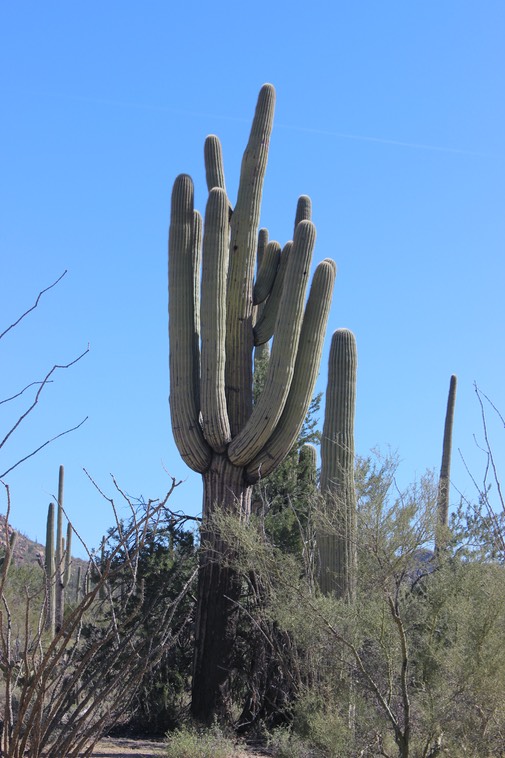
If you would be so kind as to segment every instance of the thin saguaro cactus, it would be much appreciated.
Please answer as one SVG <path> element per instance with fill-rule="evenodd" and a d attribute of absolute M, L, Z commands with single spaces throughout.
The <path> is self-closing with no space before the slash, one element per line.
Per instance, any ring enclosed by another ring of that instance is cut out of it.
<path fill-rule="evenodd" d="M 455 407 L 457 384 L 457 379 L 456 375 L 452 375 L 450 380 L 444 428 L 442 457 L 438 488 L 437 505 L 437 518 L 438 524 L 436 544 L 438 550 L 441 546 L 445 539 L 444 535 L 448 526 L 450 479 L 453 425 Z"/>
<path fill-rule="evenodd" d="M 190 468 L 202 474 L 204 487 L 203 503 L 202 552 L 199 580 L 192 704 L 193 716 L 207 721 L 224 708 L 232 662 L 233 641 L 239 588 L 238 576 L 225 563 L 228 548 L 213 531 L 209 520 L 217 506 L 248 519 L 251 505 L 251 486 L 276 468 L 294 444 L 309 406 L 317 376 L 336 271 L 335 263 L 328 259 L 317 265 L 306 305 L 305 300 L 316 230 L 310 219 L 310 202 L 306 197 L 298 203 L 293 241 L 282 247 L 276 242 L 269 242 L 266 230 L 259 232 L 259 247 L 262 257 L 255 285 L 254 270 L 258 252 L 258 233 L 262 191 L 274 114 L 275 90 L 267 83 L 260 91 L 248 144 L 243 157 L 237 200 L 233 210 L 226 192 L 221 146 L 214 134 L 207 138 L 204 153 L 208 191 L 202 246 L 201 218 L 193 206 L 193 183 L 188 175 L 179 175 L 173 187 L 169 241 L 170 406 L 173 434 L 181 456 Z M 273 339 L 262 393 L 253 400 L 253 349 Z"/>
<path fill-rule="evenodd" d="M 54 521 L 55 517 L 54 510 L 54 503 L 51 502 L 48 507 L 48 511 L 46 527 L 45 566 L 46 596 L 46 614 L 45 625 L 51 636 L 55 635 L 55 609 L 56 593 L 55 588 L 56 584 L 55 579 L 55 559 L 54 536 Z"/>
<path fill-rule="evenodd" d="M 321 445 L 321 465 L 320 486 L 325 505 L 327 524 L 323 525 L 318 536 L 320 559 L 320 586 L 323 593 L 333 593 L 338 597 L 352 599 L 355 593 L 357 564 L 356 539 L 356 497 L 354 477 L 355 452 L 354 447 L 354 425 L 356 394 L 357 357 L 356 342 L 353 333 L 346 329 L 338 329 L 333 334 L 329 357 L 325 415 Z"/>

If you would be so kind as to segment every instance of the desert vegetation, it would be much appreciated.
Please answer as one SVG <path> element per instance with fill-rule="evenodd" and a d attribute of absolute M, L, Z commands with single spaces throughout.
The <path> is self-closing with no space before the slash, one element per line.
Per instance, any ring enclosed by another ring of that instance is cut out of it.
<path fill-rule="evenodd" d="M 325 396 L 314 396 L 337 267 L 329 258 L 318 264 L 306 299 L 315 234 L 309 197 L 298 198 L 292 240 L 282 246 L 257 227 L 275 102 L 274 87 L 265 84 L 260 93 L 234 206 L 227 196 L 220 142 L 214 135 L 204 143 L 208 196 L 204 222 L 193 206 L 193 182 L 185 173 L 174 180 L 169 246 L 170 400 L 173 434 L 183 460 L 203 477 L 202 519 L 171 510 L 169 497 L 180 484 L 173 479 L 163 498 L 134 499 L 112 478 L 112 494 L 89 478 L 96 494 L 109 502 L 112 527 L 78 567 L 72 557 L 72 543 L 81 539 L 64 506 L 64 468 L 59 469 L 57 498 L 49 505 L 45 551 L 32 565 L 16 559 L 17 534 L 10 523 L 13 497 L 8 482 L 2 482 L 5 511 L 0 587 L 1 755 L 6 758 L 90 756 L 102 734 L 117 734 L 164 738 L 167 758 L 233 757 L 239 739 L 253 740 L 272 756 L 300 758 L 505 756 L 505 679 L 504 508 L 498 467 L 487 432 L 486 417 L 499 412 L 477 387 L 476 396 L 482 412 L 486 468 L 473 500 L 462 499 L 451 512 L 449 497 L 452 427 L 456 404 L 456 376 L 450 379 L 440 475 L 428 471 L 407 487 L 397 485 L 398 460 L 392 454 L 357 457 L 354 436 L 358 347 L 352 331 L 338 328 L 332 335 Z M 37 401 L 56 365 L 37 389 Z"/>

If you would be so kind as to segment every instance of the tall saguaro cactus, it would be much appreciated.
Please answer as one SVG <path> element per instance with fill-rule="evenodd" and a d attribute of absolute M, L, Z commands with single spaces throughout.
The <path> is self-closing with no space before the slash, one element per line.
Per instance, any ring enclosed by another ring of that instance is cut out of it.
<path fill-rule="evenodd" d="M 325 593 L 333 592 L 337 597 L 352 599 L 355 593 L 357 564 L 356 543 L 356 498 L 354 476 L 354 425 L 356 394 L 357 354 L 355 336 L 348 329 L 339 329 L 333 333 L 330 351 L 324 425 L 321 443 L 321 466 L 320 485 L 325 504 L 328 521 L 327 528 L 323 526 L 318 537 L 320 560 L 320 588 Z"/>
<path fill-rule="evenodd" d="M 449 501 L 450 479 L 450 472 L 452 445 L 452 439 L 457 383 L 457 377 L 452 375 L 450 381 L 447 404 L 443 440 L 443 445 L 441 465 L 438 488 L 437 505 L 438 518 L 437 549 L 441 547 L 445 537 L 444 533 L 448 526 Z"/>
<path fill-rule="evenodd" d="M 213 531 L 209 519 L 217 506 L 248 519 L 252 485 L 275 469 L 295 442 L 310 402 L 318 370 L 337 267 L 329 258 L 317 266 L 306 305 L 305 296 L 316 233 L 310 218 L 310 202 L 306 198 L 297 209 L 294 239 L 283 248 L 276 242 L 269 243 L 266 229 L 259 233 L 259 246 L 264 258 L 254 287 L 254 271 L 257 254 L 261 198 L 274 112 L 275 90 L 267 83 L 260 91 L 249 140 L 243 157 L 237 200 L 233 209 L 226 193 L 220 141 L 214 135 L 207 138 L 204 152 L 208 191 L 202 244 L 201 218 L 193 206 L 193 182 L 187 174 L 177 177 L 172 194 L 169 254 L 170 405 L 173 432 L 180 454 L 188 466 L 202 474 L 204 487 L 201 567 L 199 577 L 192 706 L 193 716 L 208 721 L 225 707 L 230 676 L 236 611 L 240 588 L 235 572 L 226 565 L 227 548 Z M 253 348 L 272 339 L 271 355 L 261 395 L 253 401 Z M 271 324 L 272 328 L 263 329 L 258 318 Z"/>

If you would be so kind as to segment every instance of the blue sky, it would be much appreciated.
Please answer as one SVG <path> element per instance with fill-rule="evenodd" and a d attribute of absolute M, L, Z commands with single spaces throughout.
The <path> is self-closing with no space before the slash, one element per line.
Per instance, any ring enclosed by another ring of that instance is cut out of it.
<path fill-rule="evenodd" d="M 301 2 L 182 4 L 123 1 L 72 3 L 46 1 L 0 4 L 0 219 L 1 278 L 0 332 L 30 306 L 38 293 L 68 268 L 68 274 L 27 319 L 1 341 L 0 399 L 43 377 L 54 363 L 68 363 L 90 345 L 90 353 L 72 369 L 58 372 L 36 409 L 0 452 L 1 471 L 49 438 L 89 417 L 79 430 L 56 441 L 6 477 L 11 487 L 13 525 L 42 541 L 47 505 L 57 486 L 58 465 L 66 468 L 66 506 L 77 528 L 92 547 L 112 522 L 112 513 L 84 476 L 83 466 L 108 494 L 112 494 L 110 472 L 131 496 L 161 497 L 169 486 L 167 472 L 183 480 L 170 505 L 196 514 L 200 509 L 200 481 L 180 460 L 172 439 L 168 408 L 166 245 L 171 184 L 179 172 L 190 173 L 196 183 L 196 207 L 205 210 L 203 140 L 211 132 L 222 139 L 228 190 L 234 200 L 242 155 L 259 88 L 267 80 L 277 87 L 277 108 L 260 222 L 282 243 L 291 236 L 297 195 L 311 195 L 318 234 L 314 261 L 334 257 L 338 274 L 319 386 L 323 390 L 330 332 L 345 325 L 356 333 L 359 355 L 356 447 L 364 455 L 374 446 L 397 448 L 402 460 L 401 477 L 404 483 L 439 465 L 446 398 L 451 373 L 459 378 L 452 479 L 469 496 L 473 489 L 456 452 L 460 447 L 477 479 L 485 465 L 472 436 L 481 430 L 473 380 L 504 410 L 505 140 L 505 7 L 501 0 L 418 2 Z M 2 428 L 6 430 L 27 401 L 0 406 Z M 495 449 L 503 461 L 503 430 L 492 426 Z"/>

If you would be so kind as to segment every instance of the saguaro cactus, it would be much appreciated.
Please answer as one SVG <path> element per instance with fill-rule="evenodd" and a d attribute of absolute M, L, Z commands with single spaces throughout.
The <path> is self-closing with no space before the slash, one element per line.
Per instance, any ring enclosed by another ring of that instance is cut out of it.
<path fill-rule="evenodd" d="M 55 572 L 54 528 L 54 503 L 51 502 L 48 507 L 48 513 L 46 527 L 45 566 L 46 596 L 46 614 L 45 625 L 51 635 L 54 636 L 55 630 Z"/>
<path fill-rule="evenodd" d="M 457 385 L 457 376 L 451 375 L 444 428 L 442 457 L 438 488 L 437 504 L 438 526 L 437 543 L 436 548 L 440 548 L 444 540 L 444 533 L 448 526 L 451 454 L 452 448 L 452 437 L 455 405 Z"/>
<path fill-rule="evenodd" d="M 204 484 L 201 568 L 199 578 L 192 707 L 194 717 L 207 721 L 224 706 L 229 676 L 239 587 L 236 573 L 215 559 L 217 555 L 226 556 L 227 548 L 212 531 L 209 518 L 217 505 L 247 519 L 250 513 L 251 485 L 275 469 L 290 450 L 297 437 L 310 402 L 318 370 L 336 270 L 334 262 L 327 259 L 317 266 L 306 306 L 304 301 L 316 231 L 310 220 L 310 202 L 299 203 L 294 240 L 282 249 L 276 242 L 268 244 L 266 229 L 259 237 L 264 259 L 254 288 L 254 277 L 261 199 L 274 111 L 275 90 L 267 83 L 260 92 L 249 140 L 243 158 L 237 201 L 233 210 L 226 194 L 221 149 L 217 136 L 207 137 L 204 154 L 209 195 L 205 215 L 200 278 L 201 217 L 193 209 L 193 183 L 188 175 L 178 176 L 173 187 L 169 241 L 170 406 L 174 438 L 184 462 L 202 475 Z M 262 317 L 273 321 L 273 341 L 263 391 L 253 404 L 252 377 L 253 347 L 271 339 L 271 332 L 254 328 L 260 303 Z"/>
<path fill-rule="evenodd" d="M 354 478 L 354 424 L 356 393 L 357 354 L 355 336 L 348 329 L 339 329 L 333 333 L 329 358 L 324 427 L 321 442 L 321 468 L 320 485 L 326 508 L 327 524 L 323 525 L 318 536 L 320 559 L 320 588 L 325 593 L 333 592 L 336 596 L 351 599 L 355 594 L 357 557 L 356 550 L 356 498 Z"/>
<path fill-rule="evenodd" d="M 72 525 L 67 522 L 66 541 L 63 535 L 63 504 L 64 482 L 64 466 L 59 466 L 58 493 L 56 512 L 56 541 L 55 537 L 55 507 L 53 503 L 49 505 L 47 521 L 45 556 L 45 564 L 47 595 L 46 627 L 53 634 L 61 629 L 63 623 L 65 600 L 65 588 L 70 581 Z"/>

